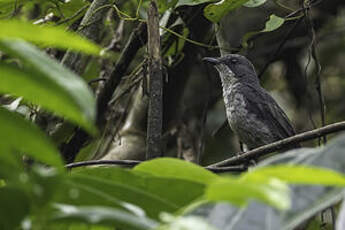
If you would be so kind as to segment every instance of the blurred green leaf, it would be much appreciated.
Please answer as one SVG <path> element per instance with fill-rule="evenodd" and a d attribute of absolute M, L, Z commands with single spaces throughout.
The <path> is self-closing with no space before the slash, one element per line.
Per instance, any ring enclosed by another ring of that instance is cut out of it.
<path fill-rule="evenodd" d="M 30 204 L 29 199 L 25 193 L 25 192 L 19 189 L 5 186 L 0 188 L 0 215 L 1 219 L 0 224 L 0 229 L 6 230 L 15 229 L 19 226 L 21 222 L 29 213 L 30 208 Z"/>
<path fill-rule="evenodd" d="M 12 13 L 13 15 L 14 7 L 15 9 L 15 4 L 13 4 L 13 0 L 1 0 L 0 3 L 0 19 L 3 19 L 10 16 Z"/>
<path fill-rule="evenodd" d="M 53 47 L 73 50 L 95 55 L 100 55 L 101 48 L 97 46 L 97 45 L 74 33 L 66 31 L 64 29 L 57 27 L 45 26 L 41 26 L 35 25 L 29 22 L 26 22 L 14 20 L 0 20 L 0 27 L 1 28 L 0 35 L 0 40 L 7 39 L 5 40 L 17 39 L 21 39 L 32 42 L 40 46 L 45 47 Z"/>
<path fill-rule="evenodd" d="M 246 48 L 247 46 L 248 48 L 248 41 L 252 36 L 260 33 L 269 32 L 273 31 L 277 29 L 284 24 L 285 20 L 285 19 L 272 14 L 271 16 L 270 14 L 270 19 L 266 22 L 265 27 L 263 30 L 259 31 L 249 32 L 244 35 L 242 39 L 242 46 Z"/>
<path fill-rule="evenodd" d="M 0 44 L 0 49 L 9 54 L 19 58 L 27 65 L 22 69 L 6 64 L 0 64 L 0 92 L 7 93 L 17 96 L 21 96 L 26 100 L 39 105 L 80 125 L 91 133 L 96 133 L 96 129 L 94 125 L 95 115 L 95 100 L 91 91 L 82 79 L 57 62 L 48 57 L 48 56 L 28 43 L 16 41 L 2 41 Z"/>
<path fill-rule="evenodd" d="M 149 174 L 141 172 L 112 167 L 100 167 L 96 168 L 86 168 L 74 173 L 78 174 L 81 173 L 85 175 L 93 175 L 93 176 L 111 181 L 116 181 L 117 183 L 124 184 L 143 190 L 156 196 L 161 197 L 173 204 L 173 206 L 177 207 L 181 207 L 187 204 L 203 194 L 204 186 L 197 183 L 183 180 L 179 179 L 165 178 L 158 178 Z M 175 185 L 172 187 L 168 185 L 174 184 Z M 187 189 L 188 193 L 185 193 Z"/>
<path fill-rule="evenodd" d="M 210 4 L 204 8 L 204 14 L 207 19 L 215 23 L 219 22 L 221 18 L 227 14 L 231 11 L 241 6 L 245 3 L 249 1 L 247 0 L 223 0 L 212 4 Z"/>
<path fill-rule="evenodd" d="M 49 168 L 42 166 L 38 165 L 34 165 L 28 175 L 30 179 L 31 187 L 31 199 L 33 204 L 38 210 L 43 208 L 47 206 L 55 195 L 63 179 L 63 174 L 53 168 Z"/>
<path fill-rule="evenodd" d="M 178 0 L 178 2 L 176 6 L 176 7 L 185 5 L 192 6 L 201 4 L 210 2 L 214 2 L 218 0 Z"/>
<path fill-rule="evenodd" d="M 24 170 L 22 166 L 22 158 L 23 157 L 18 154 L 14 154 L 6 151 L 10 151 L 12 150 L 8 150 L 12 147 L 9 146 L 5 147 L 0 147 L 0 151 L 4 152 L 0 155 L 0 166 L 1 164 L 0 171 L 0 179 L 5 179 L 6 182 L 10 181 L 9 180 L 13 181 L 17 181 L 19 177 L 19 174 L 24 173 Z"/>
<path fill-rule="evenodd" d="M 12 154 L 12 150 L 16 150 L 23 154 L 28 155 L 32 157 L 37 160 L 47 164 L 55 166 L 62 167 L 62 162 L 59 153 L 53 144 L 39 128 L 34 125 L 20 116 L 19 114 L 12 112 L 0 107 L 0 121 L 1 125 L 0 134 L 0 148 L 1 154 Z"/>
<path fill-rule="evenodd" d="M 179 0 L 158 0 L 158 4 L 159 12 L 162 13 L 163 13 L 170 8 L 174 7 L 178 1 Z"/>
<path fill-rule="evenodd" d="M 186 216 L 176 217 L 166 213 L 161 214 L 161 218 L 165 224 L 162 225 L 157 228 L 157 230 L 196 230 L 194 229 L 201 230 L 216 230 L 216 228 L 215 228 L 209 224 L 208 224 L 206 220 L 200 217 L 196 216 Z"/>
<path fill-rule="evenodd" d="M 71 0 L 73 1 L 69 1 L 59 2 L 58 6 L 53 8 L 52 11 L 56 15 L 64 14 L 63 15 L 63 17 L 66 18 L 73 16 L 77 11 L 81 9 L 85 6 L 91 4 L 87 1 L 81 0 Z M 81 13 L 79 17 L 84 16 Z M 67 23 L 69 23 L 73 22 L 73 20 L 72 20 Z M 77 17 L 73 19 L 75 20 L 79 18 Z M 86 10 L 85 8 L 84 13 Z"/>
<path fill-rule="evenodd" d="M 250 181 L 258 182 L 263 179 L 272 178 L 276 178 L 291 184 L 310 184 L 315 185 L 338 186 L 345 186 L 345 175 L 330 169 L 324 168 L 319 168 L 314 166 L 302 165 L 276 165 L 274 166 L 264 167 L 256 169 L 248 173 L 244 174 L 242 179 Z"/>
<path fill-rule="evenodd" d="M 143 162 L 135 167 L 133 170 L 147 173 L 153 175 L 157 177 L 170 178 L 181 179 L 185 180 L 199 183 L 204 184 L 208 184 L 215 180 L 220 177 L 219 176 L 207 170 L 202 167 L 190 162 L 174 158 L 159 158 L 152 160 Z"/>
<path fill-rule="evenodd" d="M 53 221 L 62 221 L 77 222 L 93 224 L 99 224 L 118 227 L 122 229 L 140 230 L 144 230 L 151 229 L 157 226 L 157 224 L 155 221 L 143 216 L 137 216 L 119 209 L 98 206 L 80 207 L 63 204 L 56 204 L 55 206 L 58 211 L 54 216 Z"/>
<path fill-rule="evenodd" d="M 231 178 L 222 178 L 208 186 L 206 192 L 205 196 L 207 200 L 214 201 L 227 201 L 233 204 L 240 206 L 246 205 L 250 200 L 254 199 L 268 204 L 279 209 L 284 210 L 288 209 L 290 206 L 289 190 L 288 185 L 277 179 L 268 179 L 259 182 L 247 181 Z"/>
<path fill-rule="evenodd" d="M 156 180 L 152 177 L 142 176 L 127 170 L 119 168 L 94 168 L 90 169 L 85 169 L 72 173 L 64 183 L 62 195 L 55 201 L 59 203 L 66 203 L 76 205 L 96 205 L 107 206 L 127 210 L 133 210 L 132 206 L 140 212 L 146 212 L 149 217 L 158 218 L 159 213 L 163 211 L 168 212 L 174 212 L 191 201 L 202 195 L 203 187 L 198 184 L 189 185 L 183 181 L 180 183 L 176 180 L 169 180 L 165 182 L 162 180 Z M 176 184 L 176 187 L 172 188 L 169 187 L 170 184 Z M 190 193 L 186 194 L 186 189 L 191 189 Z M 125 203 L 130 205 L 124 205 Z"/>
<path fill-rule="evenodd" d="M 249 1 L 243 4 L 243 6 L 248 7 L 257 7 L 265 3 L 267 0 L 249 0 Z"/>

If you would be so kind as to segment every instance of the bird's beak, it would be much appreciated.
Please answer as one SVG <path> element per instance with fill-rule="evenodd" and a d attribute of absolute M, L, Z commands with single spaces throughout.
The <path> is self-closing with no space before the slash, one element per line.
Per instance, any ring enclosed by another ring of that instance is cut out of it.
<path fill-rule="evenodd" d="M 220 64 L 220 60 L 219 62 L 218 58 L 208 57 L 204 57 L 202 60 L 211 64 L 214 65 Z"/>

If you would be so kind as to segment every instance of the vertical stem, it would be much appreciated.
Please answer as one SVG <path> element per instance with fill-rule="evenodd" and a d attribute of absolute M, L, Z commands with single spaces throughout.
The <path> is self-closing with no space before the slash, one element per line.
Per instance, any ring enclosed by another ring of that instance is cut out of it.
<path fill-rule="evenodd" d="M 148 19 L 147 23 L 148 35 L 149 73 L 149 98 L 148 121 L 147 133 L 146 150 L 146 159 L 150 159 L 162 156 L 162 119 L 163 115 L 162 102 L 163 89 L 162 70 L 162 63 L 160 53 L 160 45 L 159 22 L 159 15 L 157 7 L 157 4 L 155 0 L 151 0 L 150 5 L 148 12 Z"/>
<path fill-rule="evenodd" d="M 306 6 L 310 8 L 310 1 L 306 0 L 304 4 L 306 5 L 305 8 L 305 14 L 308 27 L 309 27 L 311 40 L 311 44 L 310 49 L 311 55 L 314 60 L 316 67 L 316 83 L 315 81 L 316 86 L 316 90 L 318 94 L 319 103 L 320 105 L 320 109 L 321 123 L 322 127 L 326 125 L 325 111 L 326 109 L 324 98 L 321 85 L 321 66 L 317 55 L 316 48 L 316 36 L 312 19 L 309 12 L 310 9 L 307 9 Z M 327 142 L 327 137 L 323 135 L 322 139 L 323 139 L 324 146 Z"/>

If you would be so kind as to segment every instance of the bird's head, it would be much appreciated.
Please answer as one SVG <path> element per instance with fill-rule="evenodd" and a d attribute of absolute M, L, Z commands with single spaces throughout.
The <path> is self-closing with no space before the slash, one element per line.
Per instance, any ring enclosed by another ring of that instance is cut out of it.
<path fill-rule="evenodd" d="M 238 80 L 246 82 L 259 82 L 254 67 L 250 61 L 245 57 L 241 55 L 235 54 L 228 54 L 228 55 L 221 57 L 207 57 L 203 58 L 203 61 L 210 63 L 215 66 L 215 67 L 218 71 L 222 80 L 226 80 L 230 81 L 234 80 Z"/>

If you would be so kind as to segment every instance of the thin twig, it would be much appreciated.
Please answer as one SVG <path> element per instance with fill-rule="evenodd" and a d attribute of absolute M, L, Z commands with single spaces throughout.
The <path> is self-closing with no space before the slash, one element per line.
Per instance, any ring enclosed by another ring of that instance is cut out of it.
<path fill-rule="evenodd" d="M 305 12 L 307 25 L 309 26 L 310 32 L 310 36 L 311 40 L 310 49 L 311 55 L 315 63 L 316 67 L 316 83 L 315 81 L 316 86 L 316 90 L 318 94 L 318 96 L 320 107 L 321 125 L 325 127 L 325 105 L 321 84 L 321 66 L 317 55 L 316 48 L 316 36 L 312 19 L 311 18 L 309 11 L 310 6 L 305 8 Z M 327 137 L 323 135 L 323 144 L 327 144 Z"/>
<path fill-rule="evenodd" d="M 254 159 L 271 153 L 275 151 L 280 150 L 287 146 L 305 141 L 309 140 L 329 134 L 345 130 L 345 121 L 341 122 L 335 123 L 325 126 L 321 128 L 316 129 L 298 134 L 285 139 L 280 140 L 270 144 L 259 147 L 244 153 L 239 153 L 235 154 L 235 156 L 220 162 L 210 165 L 210 167 L 215 167 L 235 165 L 247 162 L 252 159 Z"/>
<path fill-rule="evenodd" d="M 204 168 L 215 173 L 219 173 L 232 172 L 244 172 L 248 170 L 248 168 L 247 167 L 243 165 L 238 165 L 240 166 L 235 166 L 219 167 L 213 167 L 209 166 L 205 167 Z"/>
<path fill-rule="evenodd" d="M 97 83 L 101 81 L 105 81 L 108 79 L 104 78 L 97 78 L 93 79 L 89 81 L 88 80 L 88 85 L 93 85 L 91 84 Z"/>
<path fill-rule="evenodd" d="M 71 163 L 64 166 L 69 169 L 70 169 L 78 167 L 82 167 L 96 165 L 119 165 L 123 166 L 132 167 L 140 163 L 141 163 L 141 161 L 129 160 L 89 160 L 91 161 L 86 161 Z"/>
<path fill-rule="evenodd" d="M 140 23 L 136 29 L 132 33 L 116 64 L 114 69 L 110 77 L 106 83 L 103 89 L 100 93 L 97 99 L 97 124 L 100 125 L 104 122 L 106 110 L 114 92 L 120 82 L 126 71 L 129 65 L 133 59 L 139 49 L 145 44 L 147 39 L 146 24 Z"/>
<path fill-rule="evenodd" d="M 265 155 L 291 144 L 300 142 L 305 141 L 316 138 L 320 136 L 345 130 L 345 121 L 329 125 L 293 136 L 273 143 L 257 148 L 242 154 L 214 164 L 204 167 L 207 169 L 214 172 L 236 172 L 245 171 L 248 169 L 244 166 L 235 164 L 240 164 L 245 162 L 256 157 Z M 94 165 L 121 165 L 131 167 L 141 163 L 141 161 L 127 160 L 93 160 L 91 161 L 87 161 L 79 162 L 68 164 L 65 167 L 70 169 L 73 168 Z M 234 165 L 236 166 L 229 166 Z"/>
<path fill-rule="evenodd" d="M 56 25 L 60 25 L 65 23 L 77 17 L 83 13 L 83 11 L 89 7 L 89 4 L 87 4 L 81 8 L 71 16 L 63 20 L 56 23 Z"/>
<path fill-rule="evenodd" d="M 108 165 L 119 166 L 129 167 L 130 168 L 135 166 L 143 162 L 144 161 L 128 160 L 92 160 L 88 161 L 85 161 L 72 163 L 65 165 L 65 168 L 70 169 L 79 167 L 96 166 Z M 220 167 L 205 167 L 205 169 L 209 170 L 216 173 L 233 172 L 243 172 L 247 170 L 247 167 L 240 165 L 240 166 Z"/>

